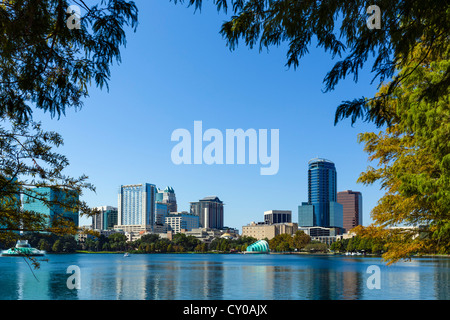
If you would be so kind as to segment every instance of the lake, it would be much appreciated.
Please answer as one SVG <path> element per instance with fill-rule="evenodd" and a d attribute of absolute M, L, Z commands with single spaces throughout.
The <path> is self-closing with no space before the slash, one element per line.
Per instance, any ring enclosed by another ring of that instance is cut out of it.
<path fill-rule="evenodd" d="M 450 300 L 450 258 L 418 258 L 388 266 L 378 257 L 318 255 L 240 254 L 136 254 L 125 257 L 120 254 L 70 254 L 62 255 L 50 254 L 45 257 L 50 261 L 42 261 L 40 269 L 32 271 L 26 261 L 19 257 L 0 257 L 0 300 L 93 300 L 166 300 L 170 299 L 185 300 L 202 300 L 206 299 L 221 300 L 312 300 L 397 299 Z M 78 266 L 76 274 L 72 275 L 72 270 L 67 271 L 69 266 Z M 79 288 L 69 288 L 68 282 L 79 284 Z M 78 282 L 70 280 L 78 275 Z"/>

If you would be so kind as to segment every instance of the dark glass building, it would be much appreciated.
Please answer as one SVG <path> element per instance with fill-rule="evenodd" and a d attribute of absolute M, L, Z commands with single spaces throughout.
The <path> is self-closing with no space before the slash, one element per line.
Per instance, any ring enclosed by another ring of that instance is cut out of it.
<path fill-rule="evenodd" d="M 320 158 L 316 158 L 308 161 L 308 202 L 299 206 L 299 226 L 343 227 L 342 218 L 342 206 L 337 201 L 337 174 L 335 164 L 328 160 Z"/>
<path fill-rule="evenodd" d="M 221 229 L 224 227 L 223 202 L 216 196 L 210 196 L 202 199 L 197 202 L 190 202 L 190 213 L 199 216 L 200 227 L 204 228 Z"/>

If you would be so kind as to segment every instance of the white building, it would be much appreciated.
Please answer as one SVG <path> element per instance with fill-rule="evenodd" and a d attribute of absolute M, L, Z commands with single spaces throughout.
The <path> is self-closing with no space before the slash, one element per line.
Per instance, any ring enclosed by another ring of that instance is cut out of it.
<path fill-rule="evenodd" d="M 165 217 L 165 224 L 167 224 L 175 234 L 180 233 L 182 229 L 189 231 L 195 228 L 199 228 L 199 217 L 196 215 L 190 214 L 187 212 L 172 212 L 172 213 Z"/>

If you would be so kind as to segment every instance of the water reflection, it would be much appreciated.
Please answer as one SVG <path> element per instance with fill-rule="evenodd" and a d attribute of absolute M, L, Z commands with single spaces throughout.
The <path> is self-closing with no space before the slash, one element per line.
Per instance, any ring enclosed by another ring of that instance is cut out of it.
<path fill-rule="evenodd" d="M 181 299 L 195 300 L 210 299 L 309 299 L 333 300 L 372 299 L 440 299 L 445 300 L 450 298 L 450 259 L 416 259 L 411 262 L 402 262 L 387 268 L 379 259 L 335 257 L 307 257 L 267 255 L 263 256 L 223 255 L 134 255 L 130 258 L 125 259 L 119 255 L 62 255 L 50 257 L 49 263 L 42 262 L 40 269 L 34 271 L 37 281 L 25 262 L 16 258 L 0 258 L 0 299 L 40 299 L 44 300 L 79 299 L 158 300 Z M 366 284 L 369 275 L 366 271 L 371 264 L 379 264 L 381 271 L 381 290 L 370 290 Z M 69 276 L 66 272 L 68 265 L 78 265 L 81 269 L 81 289 L 68 290 L 66 283 Z"/>
<path fill-rule="evenodd" d="M 279 299 L 305 299 L 310 300 L 317 299 L 324 300 L 343 299 L 347 300 L 352 299 L 357 299 L 361 292 L 361 287 L 363 282 L 361 273 L 354 271 L 346 271 L 331 269 L 317 269 L 308 267 L 290 266 L 242 266 L 244 276 L 247 280 L 247 286 L 254 290 L 249 291 L 247 298 L 251 299 L 261 297 L 261 292 L 264 293 L 264 299 L 274 300 Z"/>

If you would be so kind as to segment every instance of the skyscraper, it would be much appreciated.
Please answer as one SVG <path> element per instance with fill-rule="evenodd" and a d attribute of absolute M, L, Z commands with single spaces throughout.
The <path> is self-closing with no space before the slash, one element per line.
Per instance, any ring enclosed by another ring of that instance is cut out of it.
<path fill-rule="evenodd" d="M 360 192 L 349 190 L 345 190 L 347 191 L 342 191 L 337 193 L 337 200 L 343 207 L 343 226 L 346 231 L 350 230 L 358 225 L 362 225 L 363 221 L 362 220 L 363 215 L 362 206 L 362 195 Z"/>
<path fill-rule="evenodd" d="M 118 224 L 118 208 L 117 208 L 110 206 L 101 206 L 96 208 L 99 212 L 99 213 L 92 217 L 93 221 L 93 229 L 100 230 L 106 230 L 111 229 L 116 225 Z"/>
<path fill-rule="evenodd" d="M 190 202 L 190 213 L 199 216 L 200 227 L 205 228 L 222 229 L 224 225 L 223 202 L 216 196 L 210 196 L 202 199 L 197 202 Z"/>
<path fill-rule="evenodd" d="M 156 200 L 158 202 L 167 204 L 169 214 L 171 212 L 177 212 L 177 205 L 175 193 L 173 188 L 168 186 L 163 190 L 157 189 Z"/>
<path fill-rule="evenodd" d="M 147 183 L 141 183 L 143 184 L 126 185 L 122 185 L 119 190 L 118 199 L 118 227 L 131 226 L 136 227 L 132 230 L 131 228 L 126 228 L 132 231 L 143 230 L 151 230 L 153 225 L 155 222 L 156 189 L 155 185 Z"/>
<path fill-rule="evenodd" d="M 299 226 L 309 226 L 302 223 L 313 224 L 312 226 L 331 227 L 342 227 L 342 205 L 336 202 L 337 198 L 337 174 L 335 164 L 329 160 L 318 158 L 308 161 L 308 202 L 299 206 Z"/>
<path fill-rule="evenodd" d="M 56 188 L 44 187 L 38 187 L 27 190 L 24 194 L 23 199 L 23 210 L 32 211 L 46 215 L 46 222 L 49 227 L 51 227 L 54 220 L 59 218 L 63 218 L 72 221 L 77 227 L 79 223 L 79 214 L 76 208 L 79 197 L 75 191 L 71 190 L 65 190 Z"/>

